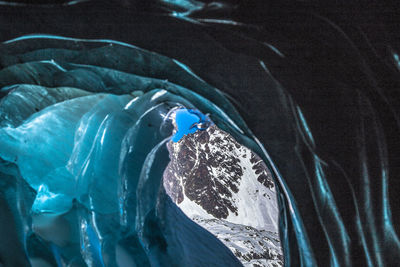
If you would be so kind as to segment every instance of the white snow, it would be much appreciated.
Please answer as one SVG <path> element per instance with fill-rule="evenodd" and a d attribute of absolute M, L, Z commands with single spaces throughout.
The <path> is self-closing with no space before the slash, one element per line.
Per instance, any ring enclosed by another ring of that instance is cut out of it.
<path fill-rule="evenodd" d="M 276 232 L 278 232 L 278 226 L 279 210 L 276 197 L 275 187 L 271 189 L 266 187 L 257 181 L 257 176 L 252 168 L 253 164 L 250 162 L 251 154 L 249 149 L 245 148 L 246 157 L 240 157 L 240 164 L 244 172 L 239 188 L 239 192 L 234 195 L 233 198 L 238 208 L 238 215 L 231 212 L 226 220 L 230 222 L 254 227 L 260 229 Z"/>

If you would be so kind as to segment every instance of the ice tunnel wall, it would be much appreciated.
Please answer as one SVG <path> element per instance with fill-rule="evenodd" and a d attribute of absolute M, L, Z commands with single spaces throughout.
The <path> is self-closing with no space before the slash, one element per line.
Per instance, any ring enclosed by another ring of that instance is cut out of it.
<path fill-rule="evenodd" d="M 0 259 L 7 265 L 28 265 L 28 259 L 32 262 L 44 261 L 50 264 L 87 264 L 91 266 L 160 265 L 170 264 L 184 266 L 194 262 L 200 266 L 212 265 L 221 266 L 241 265 L 234 255 L 215 237 L 186 217 L 171 201 L 161 185 L 162 174 L 169 160 L 165 144 L 171 136 L 172 126 L 167 116 L 172 109 L 178 107 L 195 108 L 206 114 L 222 129 L 228 132 L 237 140 L 259 154 L 268 162 L 268 155 L 246 125 L 234 107 L 219 90 L 209 85 L 180 62 L 130 45 L 108 40 L 81 40 L 53 36 L 37 35 L 21 37 L 4 43 L 1 48 L 1 61 L 0 82 L 2 97 L 0 104 L 1 125 L 0 138 L 1 175 L 4 184 L 2 198 L 9 215 L 12 242 L 16 247 L 13 256 Z"/>

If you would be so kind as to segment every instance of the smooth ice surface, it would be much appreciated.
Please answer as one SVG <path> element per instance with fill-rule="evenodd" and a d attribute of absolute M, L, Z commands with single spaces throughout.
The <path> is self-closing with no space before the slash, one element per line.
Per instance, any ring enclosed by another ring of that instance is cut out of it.
<path fill-rule="evenodd" d="M 190 109 L 178 109 L 178 110 L 174 112 L 175 116 L 175 122 L 177 126 L 177 132 L 173 135 L 172 140 L 173 142 L 177 142 L 185 135 L 193 133 L 202 128 L 201 124 L 210 124 L 210 122 L 206 117 L 205 115 L 198 111 Z"/>
<path fill-rule="evenodd" d="M 194 125 L 200 121 L 200 119 L 197 115 L 192 113 L 188 110 L 184 109 L 181 109 L 175 112 L 175 121 L 177 125 L 177 131 L 173 137 L 172 138 L 173 141 L 176 142 L 180 140 L 183 136 L 197 131 L 197 127 Z"/>
<path fill-rule="evenodd" d="M 197 77 L 182 63 L 132 46 L 100 42 L 88 42 L 55 37 L 38 39 L 22 38 L 5 45 L 6 50 L 0 75 L 3 96 L 0 101 L 0 175 L 11 190 L 6 200 L 15 219 L 15 239 L 24 262 L 46 265 L 101 266 L 162 266 L 169 265 L 187 266 L 195 262 L 202 266 L 240 266 L 240 262 L 221 241 L 188 218 L 166 195 L 162 185 L 162 174 L 170 159 L 165 144 L 171 139 L 178 141 L 183 135 L 208 128 L 211 121 L 234 136 L 240 142 L 260 153 L 261 149 L 250 137 L 250 132 L 231 104 L 220 92 Z M 29 52 L 15 55 L 11 51 L 28 45 L 32 48 Z M 174 134 L 172 113 L 179 130 Z M 88 49 L 70 49 L 78 43 Z M 50 43 L 53 49 L 46 49 Z"/>

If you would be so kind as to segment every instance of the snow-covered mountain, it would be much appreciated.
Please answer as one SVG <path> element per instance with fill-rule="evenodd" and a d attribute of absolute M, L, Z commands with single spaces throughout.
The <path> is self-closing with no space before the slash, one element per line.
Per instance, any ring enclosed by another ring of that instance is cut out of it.
<path fill-rule="evenodd" d="M 282 266 L 283 262 L 278 230 L 278 219 L 279 213 L 274 184 L 269 171 L 264 162 L 254 153 L 249 149 L 241 145 L 230 135 L 215 125 L 211 125 L 207 129 L 186 135 L 177 142 L 169 141 L 168 146 L 171 160 L 164 173 L 164 186 L 168 195 L 188 217 L 219 238 L 238 258 L 246 266 Z"/>

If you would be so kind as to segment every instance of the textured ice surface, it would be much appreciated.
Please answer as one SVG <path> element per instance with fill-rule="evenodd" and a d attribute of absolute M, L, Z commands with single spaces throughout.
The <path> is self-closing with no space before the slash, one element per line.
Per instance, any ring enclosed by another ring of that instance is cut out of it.
<path fill-rule="evenodd" d="M 285 251 L 285 263 L 290 266 L 397 266 L 400 261 L 400 211 L 398 201 L 400 164 L 399 53 L 398 23 L 392 15 L 397 9 L 385 4 L 373 8 L 369 5 L 315 5 L 303 0 L 301 7 L 267 1 L 239 1 L 165 0 L 143 5 L 138 1 L 122 1 L 96 0 L 70 8 L 7 7 L 1 16 L 3 38 L 15 37 L 18 32 L 63 32 L 69 35 L 125 40 L 174 57 L 191 66 L 199 76 L 223 91 L 229 99 L 236 103 L 274 162 L 269 161 L 267 153 L 257 152 L 273 171 L 280 208 L 281 241 Z M 250 138 L 254 139 L 238 119 L 207 84 L 189 78 L 190 70 L 184 74 L 185 66 L 157 55 L 145 53 L 116 42 L 108 42 L 52 41 L 22 37 L 23 45 L 0 45 L 1 87 L 23 84 L 36 85 L 48 88 L 73 87 L 92 92 L 123 94 L 135 90 L 134 97 L 143 94 L 148 86 L 154 89 L 165 89 L 165 79 L 204 96 L 230 115 L 225 124 L 233 122 Z M 45 247 L 42 238 L 22 232 L 34 223 L 35 231 L 61 245 L 66 235 L 54 236 L 45 231 L 55 225 L 67 226 L 75 214 L 70 214 L 67 220 L 44 221 L 40 216 L 31 221 L 30 210 L 37 193 L 18 176 L 18 166 L 10 162 L 1 162 L 0 231 L 0 261 L 7 266 L 23 266 L 27 260 L 25 248 L 29 251 L 29 260 L 43 263 L 42 259 L 55 255 L 52 265 L 66 257 L 59 254 L 56 246 Z M 132 235 L 117 245 L 116 253 L 122 260 L 139 250 L 141 240 Z M 96 213 L 96 220 L 103 222 L 108 218 Z M 96 249 L 84 251 L 97 259 Z M 102 253 L 111 251 L 112 244 L 102 247 Z M 218 121 L 218 127 L 229 132 L 223 122 Z M 70 255 L 81 254 L 71 250 Z M 71 229 L 73 237 L 78 232 Z M 6 96 L 7 88 L 0 95 Z M 77 24 L 83 27 L 70 27 Z"/>
<path fill-rule="evenodd" d="M 262 150 L 251 137 L 251 133 L 233 107 L 220 92 L 197 77 L 186 66 L 172 59 L 129 45 L 111 42 L 72 40 L 58 37 L 31 38 L 27 36 L 0 46 L 0 57 L 3 67 L 0 71 L 1 98 L 0 103 L 0 173 L 2 184 L 1 205 L 7 207 L 10 227 L 10 239 L 15 245 L 14 254 L 3 260 L 6 265 L 25 266 L 29 262 L 35 266 L 212 266 L 241 266 L 240 262 L 228 247 L 215 236 L 187 217 L 165 192 L 162 182 L 162 175 L 169 161 L 169 153 L 166 145 L 175 133 L 171 114 L 189 116 L 190 120 L 178 120 L 179 134 L 187 135 L 191 132 L 204 132 L 211 120 L 221 129 L 228 132 L 239 142 L 261 154 Z M 203 114 L 210 114 L 210 120 Z"/>

